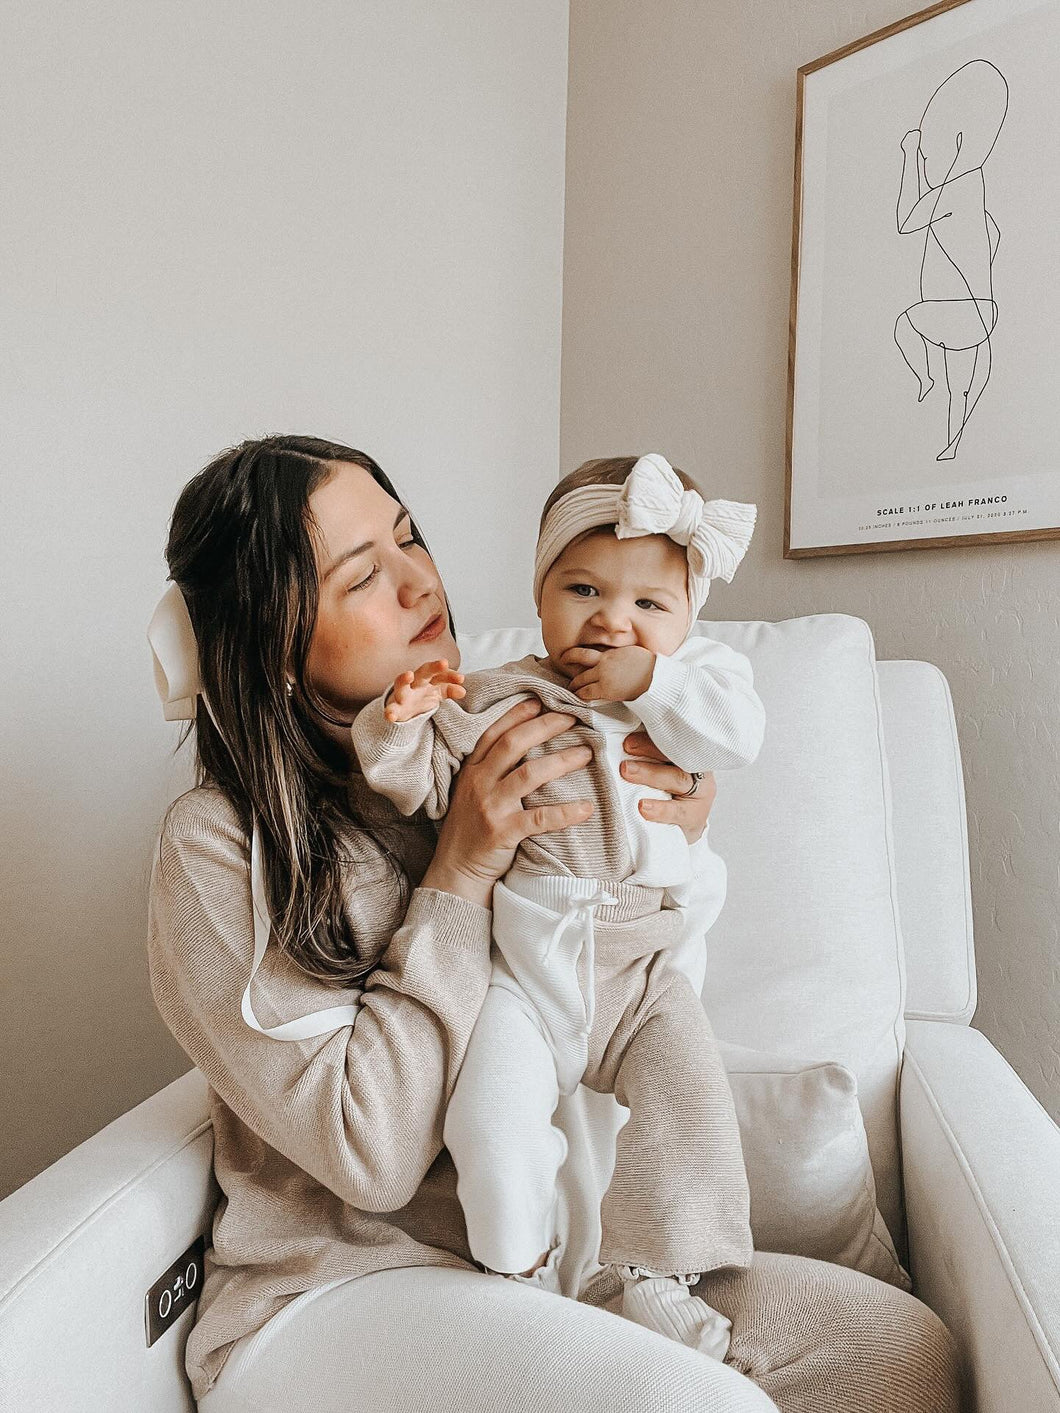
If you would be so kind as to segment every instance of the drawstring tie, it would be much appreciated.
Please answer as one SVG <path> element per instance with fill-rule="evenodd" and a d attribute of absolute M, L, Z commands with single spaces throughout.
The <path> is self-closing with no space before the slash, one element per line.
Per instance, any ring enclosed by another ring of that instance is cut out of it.
<path fill-rule="evenodd" d="M 574 897 L 569 899 L 566 908 L 552 932 L 545 950 L 543 960 L 546 965 L 550 964 L 553 952 L 572 922 L 577 921 L 584 924 L 591 922 L 593 912 L 599 906 L 618 903 L 618 899 L 600 887 L 592 894 L 584 897 Z"/>

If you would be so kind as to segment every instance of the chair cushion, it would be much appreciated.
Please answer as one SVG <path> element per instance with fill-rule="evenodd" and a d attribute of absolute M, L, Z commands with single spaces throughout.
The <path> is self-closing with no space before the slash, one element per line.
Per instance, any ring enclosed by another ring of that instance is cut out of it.
<path fill-rule="evenodd" d="M 835 1062 L 801 1062 L 721 1041 L 720 1051 L 732 1087 L 751 1195 L 751 1223 L 756 1249 L 802 1255 L 846 1266 L 909 1290 L 911 1280 L 899 1261 L 889 1233 L 876 1204 L 876 1192 L 854 1074 Z"/>
<path fill-rule="evenodd" d="M 711 845 L 728 865 L 728 894 L 723 910 L 708 935 L 708 966 L 703 999 L 719 1038 L 781 1056 L 834 1061 L 854 1073 L 881 1211 L 896 1240 L 902 1230 L 896 1104 L 898 1068 L 904 1040 L 904 967 L 891 827 L 891 804 L 872 635 L 864 620 L 844 614 L 818 614 L 777 622 L 699 621 L 692 630 L 715 638 L 748 656 L 767 717 L 765 740 L 757 761 L 741 770 L 717 773 L 718 794 L 711 816 Z M 493 631 L 459 639 L 465 671 L 543 651 L 537 628 Z"/>

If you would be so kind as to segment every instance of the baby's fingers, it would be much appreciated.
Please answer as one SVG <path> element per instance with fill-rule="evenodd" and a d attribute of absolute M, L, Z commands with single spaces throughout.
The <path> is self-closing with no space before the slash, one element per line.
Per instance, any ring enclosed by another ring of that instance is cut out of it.
<path fill-rule="evenodd" d="M 580 687 L 599 680 L 600 674 L 600 670 L 598 666 L 593 666 L 571 679 L 570 685 L 570 689 L 576 693 Z"/>
<path fill-rule="evenodd" d="M 603 652 L 597 649 L 582 647 L 574 647 L 563 653 L 562 657 L 565 664 L 574 665 L 580 665 L 584 667 L 591 667 L 600 661 L 603 657 Z"/>
<path fill-rule="evenodd" d="M 443 698 L 458 700 L 466 695 L 466 689 L 457 683 L 444 683 L 440 689 Z"/>

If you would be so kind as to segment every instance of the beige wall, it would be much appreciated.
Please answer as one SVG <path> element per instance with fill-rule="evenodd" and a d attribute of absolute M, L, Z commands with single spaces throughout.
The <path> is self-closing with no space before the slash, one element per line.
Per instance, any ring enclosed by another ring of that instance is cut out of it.
<path fill-rule="evenodd" d="M 187 1067 L 150 1003 L 143 950 L 149 853 L 160 816 L 187 771 L 167 758 L 178 731 L 160 721 L 143 633 L 165 576 L 160 546 L 179 486 L 215 452 L 249 435 L 295 430 L 352 442 L 375 454 L 409 500 L 437 554 L 462 628 L 531 620 L 529 525 L 557 474 L 567 0 L 486 0 L 228 5 L 75 6 L 44 0 L 1 12 L 4 204 L 0 633 L 5 671 L 0 746 L 0 1104 L 5 1120 L 0 1196 Z"/>
<path fill-rule="evenodd" d="M 706 617 L 779 619 L 829 610 L 857 614 L 871 624 L 880 658 L 921 658 L 938 664 L 952 687 L 965 769 L 980 996 L 975 1022 L 1003 1052 L 1054 1117 L 1060 1118 L 1060 836 L 1060 602 L 1055 541 L 792 560 L 783 559 L 784 453 L 796 68 L 913 11 L 905 0 L 876 0 L 853 8 L 822 0 L 761 4 L 675 0 L 571 0 L 564 289 L 561 466 L 565 472 L 586 457 L 655 449 L 703 480 L 711 494 L 757 502 L 760 516 L 751 549 L 732 585 L 715 584 Z"/>

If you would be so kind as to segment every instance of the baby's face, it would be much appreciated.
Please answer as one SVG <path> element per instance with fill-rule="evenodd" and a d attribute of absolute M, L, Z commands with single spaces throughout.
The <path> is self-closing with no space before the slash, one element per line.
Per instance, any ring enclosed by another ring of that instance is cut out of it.
<path fill-rule="evenodd" d="M 539 612 L 543 639 L 552 669 L 569 679 L 585 669 L 583 665 L 566 662 L 566 654 L 575 647 L 612 648 L 634 645 L 669 656 L 686 638 L 689 614 L 685 549 L 665 535 L 645 535 L 619 541 L 610 526 L 569 544 L 550 568 L 543 582 Z"/>

